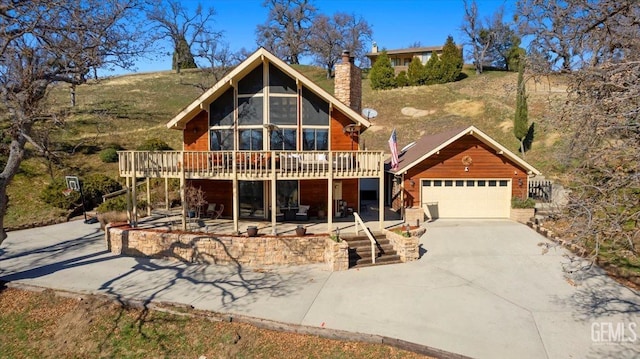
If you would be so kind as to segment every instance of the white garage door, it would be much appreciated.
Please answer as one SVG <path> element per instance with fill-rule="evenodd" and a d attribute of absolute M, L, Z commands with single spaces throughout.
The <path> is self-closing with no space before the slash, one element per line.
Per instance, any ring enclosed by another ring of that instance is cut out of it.
<path fill-rule="evenodd" d="M 421 202 L 426 214 L 431 218 L 510 218 L 511 179 L 467 179 L 463 180 L 447 179 L 422 179 L 421 184 Z"/>

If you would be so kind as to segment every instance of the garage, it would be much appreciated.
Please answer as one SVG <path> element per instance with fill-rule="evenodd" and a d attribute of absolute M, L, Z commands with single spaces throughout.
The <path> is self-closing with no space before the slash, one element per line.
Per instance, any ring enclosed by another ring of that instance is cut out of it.
<path fill-rule="evenodd" d="M 426 215 L 431 219 L 444 218 L 510 218 L 511 179 L 421 179 L 421 203 Z"/>
<path fill-rule="evenodd" d="M 474 126 L 470 126 L 435 134 L 427 134 L 406 146 L 400 151 L 395 169 L 388 160 L 385 190 L 386 194 L 385 199 L 395 211 L 402 212 L 405 220 L 410 222 L 441 218 L 510 218 L 512 198 L 528 198 L 528 179 L 541 173 L 517 155 Z"/>

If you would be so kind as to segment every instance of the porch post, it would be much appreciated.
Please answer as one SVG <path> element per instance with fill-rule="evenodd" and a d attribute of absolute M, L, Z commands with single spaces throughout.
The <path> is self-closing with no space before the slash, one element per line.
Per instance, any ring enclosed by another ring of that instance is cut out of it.
<path fill-rule="evenodd" d="M 276 167 L 275 154 L 272 150 L 271 155 L 271 198 L 270 203 L 271 211 L 272 233 L 273 235 L 277 235 L 276 220 L 277 216 L 276 215 L 277 200 L 276 193 L 276 183 L 277 179 L 276 172 Z"/>
<path fill-rule="evenodd" d="M 380 164 L 379 187 L 379 193 L 378 197 L 379 207 L 379 230 L 382 231 L 384 227 L 384 162 L 381 155 L 379 163 Z"/>
<path fill-rule="evenodd" d="M 169 198 L 168 183 L 168 177 L 165 177 L 165 209 L 168 211 L 170 208 Z"/>
<path fill-rule="evenodd" d="M 405 216 L 405 212 L 404 185 L 404 174 L 402 174 L 400 178 L 400 197 L 401 201 L 400 210 L 401 218 L 404 222 Z"/>
<path fill-rule="evenodd" d="M 181 218 L 182 222 L 182 230 L 185 231 L 187 230 L 187 223 L 186 219 L 187 215 L 186 190 L 185 166 L 184 162 L 180 168 L 181 171 L 180 176 L 180 192 L 182 212 Z M 184 156 L 183 159 L 184 161 Z"/>
<path fill-rule="evenodd" d="M 132 205 L 132 215 L 131 224 L 133 228 L 137 227 L 137 188 L 136 165 L 136 158 L 135 151 L 132 160 L 132 170 L 133 174 L 132 179 L 131 195 Z"/>
<path fill-rule="evenodd" d="M 129 224 L 131 225 L 132 223 L 132 216 L 131 195 L 131 188 L 130 181 L 131 183 L 131 178 L 132 177 L 129 176 L 125 177 L 126 183 L 125 182 L 126 191 L 126 195 L 127 215 L 127 219 Z"/>
<path fill-rule="evenodd" d="M 151 216 L 151 198 L 150 183 L 150 179 L 148 176 L 146 179 L 147 194 L 146 192 L 147 200 L 147 216 Z"/>
<path fill-rule="evenodd" d="M 329 152 L 329 165 L 328 186 L 327 219 L 327 226 L 329 235 L 333 230 L 333 218 L 334 214 L 333 203 L 333 165 L 332 167 L 333 159 L 333 152 Z"/>
<path fill-rule="evenodd" d="M 235 233 L 239 233 L 239 209 L 238 186 L 237 161 L 237 153 L 233 152 L 232 163 L 233 178 L 232 187 L 232 194 L 233 230 Z"/>

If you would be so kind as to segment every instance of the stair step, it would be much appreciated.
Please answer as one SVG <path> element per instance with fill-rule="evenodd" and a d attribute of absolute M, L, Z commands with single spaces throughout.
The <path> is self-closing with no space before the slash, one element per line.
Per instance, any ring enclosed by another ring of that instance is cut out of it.
<path fill-rule="evenodd" d="M 362 239 L 355 239 L 345 240 L 350 248 L 365 246 L 369 246 L 371 245 L 371 241 L 366 237 Z M 383 238 L 376 238 L 376 242 L 381 245 L 385 245 L 390 243 L 389 239 Z"/>
<path fill-rule="evenodd" d="M 352 256 L 367 257 L 371 257 L 371 246 L 367 246 L 364 247 L 349 248 L 349 255 Z M 391 255 L 397 253 L 391 244 L 387 244 L 389 245 L 377 246 L 375 247 L 375 251 L 376 255 L 385 255 L 389 254 Z"/>
<path fill-rule="evenodd" d="M 390 264 L 397 263 L 401 263 L 400 256 L 396 254 L 397 255 L 386 255 L 376 258 L 376 262 L 377 263 L 373 264 L 370 257 L 368 258 L 364 258 L 353 260 L 350 257 L 349 264 L 349 268 L 377 265 Z"/>

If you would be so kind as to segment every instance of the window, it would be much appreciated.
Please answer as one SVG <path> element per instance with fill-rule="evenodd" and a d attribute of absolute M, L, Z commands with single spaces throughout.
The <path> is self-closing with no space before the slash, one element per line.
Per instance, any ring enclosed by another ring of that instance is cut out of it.
<path fill-rule="evenodd" d="M 497 183 L 497 181 L 495 180 L 489 180 L 488 183 L 489 187 L 496 187 Z"/>
<path fill-rule="evenodd" d="M 270 96 L 269 101 L 270 123 L 278 125 L 297 125 L 297 98 L 293 97 L 276 97 Z"/>
<path fill-rule="evenodd" d="M 508 181 L 506 180 L 500 180 L 499 182 L 499 186 L 502 187 L 507 187 L 508 183 Z"/>
<path fill-rule="evenodd" d="M 238 82 L 238 94 L 255 94 L 263 92 L 263 66 L 261 63 L 257 68 L 253 70 Z"/>
<path fill-rule="evenodd" d="M 226 91 L 211 104 L 209 114 L 209 120 L 210 126 L 232 126 L 234 122 L 233 118 L 234 114 L 234 106 L 233 89 L 231 88 Z"/>
<path fill-rule="evenodd" d="M 442 180 L 434 180 L 433 182 L 434 186 L 439 187 L 443 186 L 442 185 Z"/>
<path fill-rule="evenodd" d="M 263 97 L 247 97 L 243 98 L 238 98 L 238 121 L 239 125 L 262 125 L 263 121 L 263 106 L 262 108 L 263 101 Z"/>
<path fill-rule="evenodd" d="M 271 132 L 270 149 L 273 150 L 297 150 L 296 144 L 297 130 L 295 129 L 281 129 L 279 130 L 275 130 Z"/>
<path fill-rule="evenodd" d="M 445 187 L 452 187 L 453 185 L 453 181 L 451 180 L 445 180 Z"/>
<path fill-rule="evenodd" d="M 467 180 L 466 183 L 467 187 L 474 187 L 475 185 L 475 181 L 473 180 Z"/>
<path fill-rule="evenodd" d="M 263 135 L 262 128 L 258 129 L 247 129 L 239 131 L 239 150 L 243 150 L 258 151 L 262 150 L 263 146 Z"/>
<path fill-rule="evenodd" d="M 285 181 L 276 181 L 276 193 L 277 205 L 280 207 L 297 207 L 298 203 L 298 181 L 293 180 L 289 180 Z"/>
<path fill-rule="evenodd" d="M 423 180 L 422 182 L 422 186 L 426 186 L 427 187 L 431 186 L 431 180 Z"/>
<path fill-rule="evenodd" d="M 303 129 L 303 150 L 318 151 L 324 151 L 328 150 L 328 130 L 324 129 Z"/>
<path fill-rule="evenodd" d="M 486 181 L 484 180 L 478 180 L 477 183 L 478 187 L 485 187 L 486 185 Z"/>
<path fill-rule="evenodd" d="M 210 151 L 231 151 L 234 147 L 233 130 L 210 130 Z"/>
<path fill-rule="evenodd" d="M 455 186 L 458 187 L 463 187 L 464 185 L 464 181 L 462 180 L 456 180 L 455 182 Z"/>
<path fill-rule="evenodd" d="M 302 92 L 302 125 L 321 126 L 329 126 L 329 103 L 325 101 L 315 94 L 303 87 Z"/>
<path fill-rule="evenodd" d="M 296 81 L 292 78 L 287 75 L 282 71 L 272 64 L 269 64 L 269 87 L 271 93 L 286 94 L 297 94 L 297 88 Z"/>

